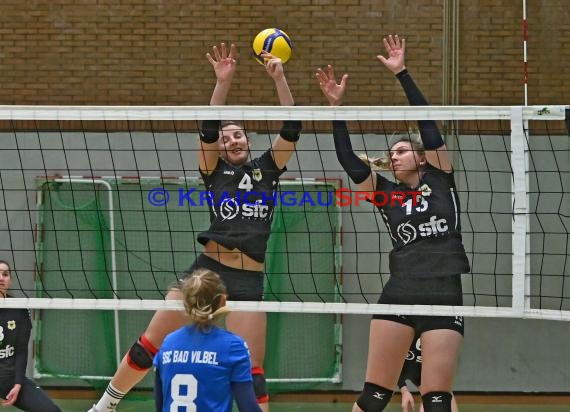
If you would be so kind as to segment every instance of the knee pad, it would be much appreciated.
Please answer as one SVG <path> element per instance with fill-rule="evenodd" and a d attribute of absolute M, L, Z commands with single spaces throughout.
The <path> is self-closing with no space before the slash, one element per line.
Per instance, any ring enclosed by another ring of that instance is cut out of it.
<path fill-rule="evenodd" d="M 127 362 L 130 367 L 136 370 L 141 371 L 148 370 L 152 365 L 154 356 L 158 351 L 147 338 L 142 334 L 141 336 L 133 345 L 130 349 L 127 355 Z"/>
<path fill-rule="evenodd" d="M 378 412 L 383 411 L 390 401 L 393 391 L 369 382 L 365 382 L 363 390 L 355 403 L 365 412 Z"/>
<path fill-rule="evenodd" d="M 261 367 L 253 367 L 251 371 L 252 373 L 253 383 L 255 395 L 258 403 L 265 403 L 269 402 L 269 397 L 267 388 L 266 381 L 264 374 L 264 369 Z"/>
<path fill-rule="evenodd" d="M 452 394 L 448 392 L 441 392 L 429 392 L 422 396 L 422 400 L 425 412 L 451 412 L 451 406 Z"/>

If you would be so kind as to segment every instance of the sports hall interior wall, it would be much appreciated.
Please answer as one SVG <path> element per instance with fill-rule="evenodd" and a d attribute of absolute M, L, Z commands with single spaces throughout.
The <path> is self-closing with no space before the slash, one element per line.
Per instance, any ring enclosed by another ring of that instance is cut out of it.
<path fill-rule="evenodd" d="M 236 43 L 240 53 L 238 69 L 228 104 L 273 104 L 277 102 L 270 80 L 261 67 L 251 56 L 250 43 L 256 33 L 265 27 L 278 27 L 288 32 L 294 43 L 294 57 L 286 64 L 287 76 L 297 105 L 321 105 L 325 103 L 314 79 L 315 68 L 332 63 L 338 71 L 351 74 L 347 105 L 399 105 L 406 103 L 397 83 L 374 57 L 382 51 L 381 37 L 396 32 L 408 40 L 408 65 L 432 104 L 493 105 L 524 104 L 522 2 L 509 0 L 475 0 L 467 2 L 448 0 L 283 0 L 278 3 L 260 0 L 183 1 L 179 0 L 37 0 L 33 1 L 3 0 L 0 5 L 0 100 L 1 104 L 111 105 L 207 105 L 215 77 L 204 54 L 219 42 Z M 566 0 L 528 0 L 527 5 L 528 35 L 528 76 L 529 104 L 565 104 L 569 87 L 567 68 L 570 57 L 570 17 Z M 451 17 L 449 11 L 453 3 L 460 4 Z M 457 39 L 457 55 L 453 53 L 453 38 Z"/>

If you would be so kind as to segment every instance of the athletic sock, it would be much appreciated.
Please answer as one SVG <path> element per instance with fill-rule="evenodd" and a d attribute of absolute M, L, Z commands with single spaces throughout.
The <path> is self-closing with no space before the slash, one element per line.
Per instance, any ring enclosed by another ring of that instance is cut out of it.
<path fill-rule="evenodd" d="M 102 412 L 115 412 L 118 404 L 122 400 L 125 395 L 126 394 L 122 392 L 113 387 L 110 382 L 104 393 L 99 401 L 96 405 L 97 411 Z"/>

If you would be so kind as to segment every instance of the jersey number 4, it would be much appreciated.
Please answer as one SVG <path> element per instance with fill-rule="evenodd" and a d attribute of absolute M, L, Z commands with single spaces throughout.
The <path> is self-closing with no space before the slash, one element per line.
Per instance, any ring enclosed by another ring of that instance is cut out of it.
<path fill-rule="evenodd" d="M 253 188 L 251 177 L 246 173 L 245 172 L 238 186 L 239 189 L 247 191 L 251 191 Z"/>
<path fill-rule="evenodd" d="M 198 388 L 198 381 L 192 374 L 176 374 L 171 381 L 171 399 L 170 412 L 177 412 L 184 410 L 187 412 L 196 412 L 197 408 L 194 402 L 197 396 Z M 186 409 L 179 409 L 184 408 Z"/>

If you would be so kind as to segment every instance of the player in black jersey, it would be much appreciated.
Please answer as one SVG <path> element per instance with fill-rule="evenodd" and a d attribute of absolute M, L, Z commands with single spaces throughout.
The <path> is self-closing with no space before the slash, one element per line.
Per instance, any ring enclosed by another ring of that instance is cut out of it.
<path fill-rule="evenodd" d="M 391 192 L 404 192 L 401 202 L 383 202 L 383 197 L 376 202 L 391 236 L 393 247 L 390 257 L 391 275 L 380 296 L 379 303 L 393 304 L 462 305 L 461 274 L 469 271 L 469 264 L 462 244 L 459 201 L 456 191 L 451 160 L 435 121 L 418 121 L 420 136 L 406 134 L 392 137 L 389 143 L 389 155 L 386 162 L 376 159 L 360 159 L 353 151 L 345 121 L 333 121 L 333 135 L 337 156 L 344 169 L 360 191 L 368 192 L 373 201 L 375 191 L 390 195 Z M 463 317 L 397 316 L 375 315 L 371 322 L 368 360 L 364 389 L 353 407 L 353 412 L 376 412 L 384 409 L 392 396 L 406 353 L 415 336 L 421 336 L 423 348 L 422 391 L 423 404 L 426 412 L 451 412 L 451 391 L 458 355 L 463 337 Z M 411 105 L 428 105 L 406 68 L 404 60 L 405 42 L 396 36 L 390 36 L 383 42 L 389 57 L 376 56 L 399 80 Z M 338 84 L 332 66 L 318 70 L 316 76 L 322 90 L 331 105 L 341 105 L 349 75 L 344 74 Z M 392 172 L 397 182 L 390 181 L 371 169 L 385 164 Z"/>
<path fill-rule="evenodd" d="M 421 376 L 422 366 L 421 343 L 421 338 L 416 338 L 408 350 L 400 376 L 397 383 L 401 393 L 401 400 L 402 412 L 411 412 L 415 411 L 415 404 L 413 396 L 408 387 L 408 381 L 411 382 L 421 393 Z M 458 406 L 454 397 L 452 397 L 451 412 L 458 412 Z M 423 404 L 421 406 L 419 412 L 424 412 Z"/>
<path fill-rule="evenodd" d="M 284 121 L 283 127 L 270 148 L 258 158 L 250 159 L 250 143 L 242 125 L 236 122 L 204 121 L 200 133 L 199 171 L 202 176 L 209 200 L 211 222 L 210 229 L 198 235 L 198 241 L 204 245 L 203 252 L 194 263 L 181 277 L 187 276 L 199 268 L 208 269 L 219 274 L 226 286 L 229 300 L 245 300 L 260 301 L 263 297 L 264 266 L 265 252 L 270 231 L 274 205 L 272 195 L 300 136 L 301 121 Z M 143 378 L 152 364 L 153 358 L 166 335 L 186 324 L 188 320 L 183 311 L 159 311 L 154 316 L 147 329 L 127 354 L 99 402 L 91 408 L 92 412 L 112 412 L 124 394 Z M 250 348 L 253 380 L 257 400 L 264 412 L 269 410 L 268 397 L 263 368 L 265 353 L 266 314 L 258 312 L 236 312 L 229 313 L 226 319 L 226 328 L 244 339 Z M 236 68 L 237 49 L 233 44 L 228 48 L 222 43 L 206 55 L 216 74 L 216 83 L 210 102 L 211 106 L 225 104 Z M 282 61 L 268 53 L 263 53 L 266 71 L 274 81 L 281 106 L 293 106 L 294 102 L 283 69 Z M 179 290 L 172 290 L 167 293 L 166 299 L 183 299 Z"/>
<path fill-rule="evenodd" d="M 40 387 L 34 382 L 25 376 L 28 357 L 28 344 L 32 327 L 29 310 L 25 309 L 17 309 L 5 308 L 0 310 L 0 406 L 13 406 L 24 411 L 35 412 L 56 412 L 60 410 Z M 0 260 L 0 299 L 9 298 L 8 291 L 12 281 L 10 265 L 6 261 Z"/>

